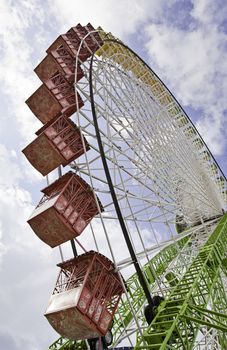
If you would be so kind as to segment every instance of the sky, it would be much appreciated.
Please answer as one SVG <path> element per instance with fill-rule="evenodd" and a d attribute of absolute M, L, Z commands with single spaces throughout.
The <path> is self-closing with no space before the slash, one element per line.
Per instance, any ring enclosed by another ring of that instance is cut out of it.
<path fill-rule="evenodd" d="M 58 336 L 48 324 L 43 315 L 57 275 L 56 264 L 60 261 L 58 250 L 50 248 L 44 244 L 33 234 L 26 221 L 40 197 L 40 189 L 45 187 L 45 179 L 35 171 L 20 151 L 34 138 L 34 134 L 41 126 L 24 102 L 38 87 L 40 83 L 33 70 L 45 55 L 45 51 L 56 37 L 78 23 L 85 25 L 90 21 L 95 28 L 100 25 L 107 31 L 111 31 L 141 56 L 159 76 L 173 93 L 193 121 L 226 175 L 227 173 L 226 131 L 227 107 L 225 95 L 227 88 L 227 2 L 207 0 L 182 1 L 172 0 L 123 0 L 119 1 L 109 0 L 84 1 L 56 0 L 47 1 L 37 0 L 0 0 L 0 84 L 1 104 L 0 149 L 0 273 L 1 280 L 0 297 L 0 348 L 14 350 L 33 350 L 46 349 Z"/>

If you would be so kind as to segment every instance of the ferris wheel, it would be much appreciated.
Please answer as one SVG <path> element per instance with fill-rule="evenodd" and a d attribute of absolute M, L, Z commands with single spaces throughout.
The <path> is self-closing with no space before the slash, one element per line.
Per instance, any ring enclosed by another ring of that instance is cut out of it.
<path fill-rule="evenodd" d="M 227 289 L 227 217 L 225 213 L 227 196 L 226 178 L 193 124 L 166 86 L 141 58 L 119 40 L 100 28 L 96 30 L 89 24 L 84 27 L 78 25 L 56 39 L 47 51 L 47 55 L 35 70 L 43 84 L 26 102 L 35 115 L 44 125 L 37 133 L 37 138 L 22 151 L 34 167 L 44 175 L 59 167 L 59 178 L 43 190 L 43 197 L 28 222 L 39 238 L 52 247 L 58 246 L 61 254 L 60 272 L 45 314 L 50 324 L 62 336 L 48 348 L 51 349 L 227 349 Z M 65 261 L 61 244 L 71 240 L 74 258 Z"/>

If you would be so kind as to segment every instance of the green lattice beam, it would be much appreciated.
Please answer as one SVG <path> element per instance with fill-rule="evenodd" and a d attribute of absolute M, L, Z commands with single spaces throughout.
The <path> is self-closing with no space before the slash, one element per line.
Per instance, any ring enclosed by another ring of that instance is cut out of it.
<path fill-rule="evenodd" d="M 161 350 L 172 349 L 192 349 L 194 343 L 201 325 L 216 328 L 222 333 L 222 344 L 226 344 L 223 350 L 227 348 L 227 334 L 226 315 L 208 309 L 207 307 L 211 298 L 212 292 L 219 278 L 223 260 L 227 250 L 227 214 L 225 214 L 207 241 L 200 249 L 199 253 L 183 277 L 172 290 L 170 296 L 161 304 L 155 317 L 143 336 L 139 337 L 135 350 L 142 349 L 146 350 L 151 349 Z M 225 299 L 225 295 L 222 295 L 221 298 Z"/>

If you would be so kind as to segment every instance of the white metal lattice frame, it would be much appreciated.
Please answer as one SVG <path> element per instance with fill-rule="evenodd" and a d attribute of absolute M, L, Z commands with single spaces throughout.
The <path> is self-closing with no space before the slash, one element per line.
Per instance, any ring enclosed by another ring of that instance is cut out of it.
<path fill-rule="evenodd" d="M 165 273 L 172 271 L 180 277 L 190 263 L 209 233 L 203 220 L 221 215 L 226 205 L 226 182 L 221 179 L 221 174 L 206 146 L 187 116 L 162 83 L 151 70 L 139 76 L 133 72 L 141 69 L 144 73 L 144 66 L 133 53 L 126 49 L 117 50 L 115 46 L 122 45 L 115 42 L 107 51 L 101 49 L 99 56 L 95 56 L 93 62 L 93 89 L 97 116 L 106 158 L 108 163 L 120 207 L 130 236 L 136 252 L 143 250 L 142 255 L 148 262 L 151 250 L 145 248 L 151 244 L 161 247 L 162 241 L 177 241 L 174 227 L 177 215 L 182 217 L 189 227 L 202 222 L 202 227 L 199 232 L 192 230 L 193 249 L 182 250 Z M 117 252 L 113 249 L 106 223 L 112 219 L 114 227 L 117 217 L 110 195 L 108 186 L 102 166 L 100 155 L 95 133 L 90 101 L 89 78 L 90 60 L 82 64 L 85 75 L 75 86 L 82 96 L 85 104 L 83 109 L 79 110 L 76 115 L 76 122 L 89 142 L 91 149 L 88 153 L 84 145 L 85 155 L 71 165 L 75 170 L 90 183 L 96 194 L 98 193 L 105 210 L 99 217 L 109 247 L 112 260 L 117 264 Z M 119 341 L 128 338 L 128 344 L 134 344 L 136 331 L 142 332 L 144 325 L 143 308 L 138 314 L 134 314 L 134 319 Z M 161 280 L 157 278 L 157 283 L 152 292 L 168 295 L 170 288 L 163 274 Z M 154 78 L 153 84 L 147 83 L 147 74 Z M 92 223 L 90 227 L 98 251 L 94 229 Z M 198 349 L 202 348 L 202 340 L 196 344 Z M 130 303 L 130 299 L 126 292 L 126 297 Z M 148 239 L 146 231 L 151 235 Z M 125 70 L 125 64 L 130 67 Z"/>

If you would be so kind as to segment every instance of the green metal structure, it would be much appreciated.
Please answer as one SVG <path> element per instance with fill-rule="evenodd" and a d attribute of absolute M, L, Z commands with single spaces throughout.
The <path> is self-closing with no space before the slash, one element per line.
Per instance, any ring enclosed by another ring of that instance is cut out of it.
<path fill-rule="evenodd" d="M 222 274 L 226 273 L 226 269 L 223 263 L 226 256 L 227 246 L 227 213 L 225 215 L 215 229 L 208 237 L 206 242 L 198 249 L 198 254 L 193 260 L 180 281 L 174 286 L 166 300 L 161 304 L 154 319 L 148 328 L 138 340 L 135 349 L 194 349 L 197 338 L 201 342 L 201 337 L 206 333 L 211 332 L 211 338 L 214 342 L 213 331 L 216 335 L 215 344 L 212 344 L 213 348 L 218 348 L 225 349 L 227 345 L 227 318 L 226 309 L 227 301 L 222 279 Z M 209 348 L 208 342 L 203 345 Z M 192 243 L 189 240 L 188 244 Z"/>

